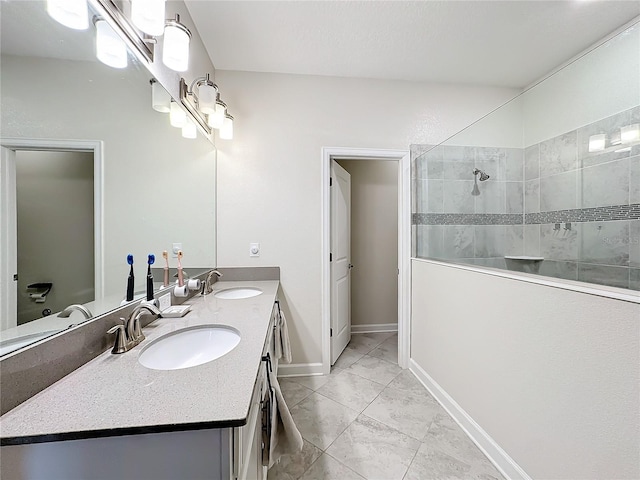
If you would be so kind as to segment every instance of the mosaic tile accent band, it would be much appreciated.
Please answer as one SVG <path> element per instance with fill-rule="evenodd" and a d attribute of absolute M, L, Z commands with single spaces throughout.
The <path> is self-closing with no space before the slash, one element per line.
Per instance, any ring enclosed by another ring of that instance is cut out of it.
<path fill-rule="evenodd" d="M 523 214 L 466 214 L 444 213 L 413 213 L 412 223 L 415 225 L 522 225 L 523 221 Z"/>
<path fill-rule="evenodd" d="M 577 209 L 551 211 L 538 213 L 527 213 L 525 216 L 525 224 L 542 224 L 572 222 L 588 222 L 603 221 L 626 220 L 640 219 L 640 204 L 633 204 L 629 205 L 622 205 Z"/>
<path fill-rule="evenodd" d="M 524 224 L 529 224 L 574 223 L 640 219 L 640 204 L 632 204 L 630 205 L 623 205 L 553 211 L 537 213 L 528 213 L 524 215 Z M 523 225 L 523 214 L 464 214 L 442 213 L 413 213 L 412 218 L 412 224 L 417 225 Z"/>

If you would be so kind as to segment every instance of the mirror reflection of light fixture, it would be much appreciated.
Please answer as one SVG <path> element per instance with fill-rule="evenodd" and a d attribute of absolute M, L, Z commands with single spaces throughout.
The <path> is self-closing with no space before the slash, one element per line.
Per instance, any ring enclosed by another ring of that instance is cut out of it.
<path fill-rule="evenodd" d="M 134 25 L 143 32 L 149 35 L 156 36 L 160 36 L 164 34 L 165 20 L 165 0 L 131 0 L 131 19 Z"/>
<path fill-rule="evenodd" d="M 114 68 L 125 68 L 127 65 L 127 48 L 125 43 L 113 29 L 104 19 L 94 18 L 94 22 L 96 27 L 96 57 L 103 63 Z"/>
<path fill-rule="evenodd" d="M 197 131 L 196 126 L 193 122 L 193 121 L 188 118 L 186 118 L 186 122 L 184 126 L 182 128 L 182 137 L 190 139 L 195 139 L 197 136 Z"/>
<path fill-rule="evenodd" d="M 163 46 L 163 55 L 162 57 L 164 65 L 175 71 L 182 72 L 188 70 L 189 58 L 189 47 L 191 35 L 190 31 L 180 22 L 180 18 L 177 13 L 174 19 L 167 20 L 165 24 Z"/>
<path fill-rule="evenodd" d="M 225 118 L 226 112 L 226 108 L 227 108 L 225 103 L 218 99 L 216 102 L 216 105 L 214 113 L 207 116 L 209 126 L 216 129 L 220 129 L 222 126 Z"/>
<path fill-rule="evenodd" d="M 177 128 L 182 128 L 186 124 L 187 120 L 186 114 L 178 104 L 173 100 L 171 100 L 170 105 L 170 124 Z"/>
<path fill-rule="evenodd" d="M 233 138 L 233 119 L 232 115 L 226 114 L 221 129 L 220 127 L 219 135 L 221 139 L 230 140 Z"/>
<path fill-rule="evenodd" d="M 86 30 L 89 26 L 89 18 L 87 0 L 47 0 L 47 12 L 51 17 L 63 25 L 70 28 L 78 30 Z"/>
<path fill-rule="evenodd" d="M 588 150 L 591 154 L 591 152 L 597 152 L 605 150 L 606 138 L 606 134 L 598 134 L 589 136 L 589 143 Z"/>
<path fill-rule="evenodd" d="M 163 113 L 169 113 L 171 108 L 171 96 L 157 80 L 152 78 L 150 82 L 152 90 L 152 108 L 156 111 Z"/>
<path fill-rule="evenodd" d="M 628 144 L 640 141 L 640 124 L 636 123 L 637 124 L 633 124 L 621 127 L 620 133 L 621 139 L 621 144 Z"/>

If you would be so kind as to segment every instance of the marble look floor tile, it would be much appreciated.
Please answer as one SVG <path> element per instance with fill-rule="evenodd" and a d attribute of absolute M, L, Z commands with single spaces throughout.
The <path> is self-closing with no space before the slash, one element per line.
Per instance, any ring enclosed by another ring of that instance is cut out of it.
<path fill-rule="evenodd" d="M 429 395 L 428 391 L 426 389 L 415 376 L 410 370 L 406 369 L 401 372 L 388 386 L 390 388 L 420 395 L 426 394 Z"/>
<path fill-rule="evenodd" d="M 362 413 L 418 440 L 422 440 L 425 436 L 436 415 L 444 413 L 444 409 L 426 392 L 422 394 L 412 393 L 391 388 L 386 388 Z"/>
<path fill-rule="evenodd" d="M 370 356 L 378 357 L 391 363 L 398 364 L 398 347 L 397 338 L 391 341 L 387 340 L 382 343 L 370 352 L 369 353 Z"/>
<path fill-rule="evenodd" d="M 313 464 L 300 479 L 301 480 L 364 480 L 364 478 L 327 454 L 325 453 L 317 460 Z"/>
<path fill-rule="evenodd" d="M 412 438 L 364 415 L 360 415 L 338 439 L 328 448 L 327 453 L 369 480 L 401 480 L 421 443 Z"/>
<path fill-rule="evenodd" d="M 345 369 L 349 367 L 362 358 L 365 355 L 361 352 L 353 349 L 348 346 L 341 354 L 334 365 L 336 367 L 340 368 Z"/>
<path fill-rule="evenodd" d="M 375 382 L 350 373 L 347 370 L 332 378 L 323 386 L 317 390 L 317 393 L 336 401 L 341 404 L 348 407 L 361 412 L 372 402 L 385 387 L 381 384 Z"/>
<path fill-rule="evenodd" d="M 288 407 L 291 408 L 310 395 L 314 391 L 305 386 L 290 379 L 284 378 L 278 380 L 284 397 Z"/>
<path fill-rule="evenodd" d="M 304 439 L 312 443 L 323 450 L 327 448 L 349 425 L 357 417 L 359 412 L 344 406 L 332 400 L 317 393 L 313 393 L 290 410 L 294 421 Z"/>
<path fill-rule="evenodd" d="M 447 479 L 468 479 L 472 478 L 470 474 L 471 466 L 462 461 L 437 450 L 431 450 L 427 446 L 422 445 L 412 462 L 403 480 Z"/>
<path fill-rule="evenodd" d="M 314 391 L 321 387 L 329 381 L 331 377 L 340 373 L 342 369 L 332 367 L 331 373 L 328 375 L 297 376 L 289 377 L 285 377 L 287 381 L 291 381 L 297 383 L 306 387 Z"/>
<path fill-rule="evenodd" d="M 303 474 L 322 454 L 321 450 L 309 442 L 305 441 L 304 442 L 302 451 L 293 455 L 285 455 L 281 457 L 279 462 L 274 465 L 268 472 L 267 476 L 268 480 L 298 480 Z"/>
<path fill-rule="evenodd" d="M 347 369 L 348 372 L 379 383 L 386 385 L 392 381 L 402 370 L 399 366 L 376 357 L 365 355 Z"/>

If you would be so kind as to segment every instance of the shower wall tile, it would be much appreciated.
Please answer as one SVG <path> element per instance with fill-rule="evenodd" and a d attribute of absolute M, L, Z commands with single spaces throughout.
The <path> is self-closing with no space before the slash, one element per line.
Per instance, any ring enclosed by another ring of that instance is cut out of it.
<path fill-rule="evenodd" d="M 473 258 L 474 254 L 474 225 L 459 225 L 457 226 L 444 226 L 444 258 Z"/>
<path fill-rule="evenodd" d="M 474 257 L 479 258 L 500 257 L 504 256 L 505 246 L 505 226 L 474 226 L 475 243 L 474 247 L 475 249 Z"/>
<path fill-rule="evenodd" d="M 506 200 L 506 213 L 523 213 L 524 209 L 524 203 L 523 182 L 506 182 L 505 188 L 506 188 L 505 194 Z"/>
<path fill-rule="evenodd" d="M 573 131 L 543 142 L 540 145 L 540 177 L 543 177 L 578 169 L 577 156 L 577 132 Z"/>
<path fill-rule="evenodd" d="M 431 179 L 444 179 L 444 167 L 442 159 L 430 159 L 427 161 L 426 178 Z"/>
<path fill-rule="evenodd" d="M 524 225 L 524 250 L 523 255 L 534 256 L 541 256 L 540 245 L 540 225 Z"/>
<path fill-rule="evenodd" d="M 578 280 L 578 264 L 574 262 L 554 261 L 545 259 L 540 266 L 540 275 L 556 278 L 571 280 Z"/>
<path fill-rule="evenodd" d="M 564 230 L 561 225 L 560 230 L 554 230 L 554 224 L 545 224 L 540 226 L 540 253 L 545 259 L 563 261 L 577 261 L 579 256 L 578 233 L 578 225 L 570 231 Z"/>
<path fill-rule="evenodd" d="M 629 159 L 624 159 L 583 169 L 582 172 L 582 208 L 615 205 L 623 205 L 629 203 Z"/>
<path fill-rule="evenodd" d="M 568 172 L 540 178 L 540 212 L 548 211 L 570 209 L 574 209 L 578 207 L 576 198 L 576 186 L 578 171 L 575 170 Z"/>
<path fill-rule="evenodd" d="M 470 146 L 453 146 L 445 145 L 442 152 L 443 160 L 446 162 L 450 162 L 475 161 L 476 147 Z"/>
<path fill-rule="evenodd" d="M 629 271 L 629 288 L 633 290 L 640 290 L 640 268 L 630 268 Z"/>
<path fill-rule="evenodd" d="M 444 213 L 474 213 L 474 198 L 471 194 L 474 185 L 474 181 L 460 181 L 446 180 L 443 182 L 444 204 Z"/>
<path fill-rule="evenodd" d="M 524 154 L 523 149 L 517 148 L 505 148 L 505 157 L 506 173 L 505 177 L 506 181 L 513 181 L 522 182 L 524 173 Z"/>
<path fill-rule="evenodd" d="M 416 200 L 416 213 L 443 213 L 443 180 L 416 180 L 417 187 L 417 191 L 415 196 Z"/>
<path fill-rule="evenodd" d="M 629 183 L 630 190 L 629 192 L 630 204 L 640 203 L 640 156 L 635 156 L 629 159 L 629 166 L 630 170 Z"/>
<path fill-rule="evenodd" d="M 476 152 L 475 167 L 489 175 L 492 181 L 502 181 L 506 180 L 506 153 L 505 149 L 500 148 L 478 147 Z"/>
<path fill-rule="evenodd" d="M 489 180 L 484 182 L 478 182 L 478 187 L 481 195 L 473 196 L 475 203 L 475 213 L 506 213 L 506 205 L 505 196 L 506 184 L 503 182 Z"/>
<path fill-rule="evenodd" d="M 580 261 L 593 264 L 597 264 L 629 266 L 629 221 L 611 221 L 609 222 L 592 222 L 581 224 L 581 244 Z"/>
<path fill-rule="evenodd" d="M 480 266 L 500 269 L 504 270 L 507 269 L 506 263 L 504 257 L 494 257 L 490 258 L 480 258 L 474 259 L 474 264 Z"/>
<path fill-rule="evenodd" d="M 636 267 L 640 268 L 640 220 L 633 220 L 629 222 L 629 265 L 632 267 Z"/>
<path fill-rule="evenodd" d="M 578 279 L 579 281 L 624 288 L 628 288 L 629 284 L 629 268 L 611 266 L 599 265 L 584 263 L 578 263 Z"/>
<path fill-rule="evenodd" d="M 540 182 L 539 178 L 534 180 L 530 180 L 525 182 L 525 188 L 524 203 L 525 213 L 536 213 L 540 212 Z"/>
<path fill-rule="evenodd" d="M 418 234 L 417 234 L 419 226 L 412 223 L 411 228 L 411 257 L 418 257 L 417 251 L 418 249 Z"/>
<path fill-rule="evenodd" d="M 524 150 L 524 181 L 532 180 L 536 179 L 540 177 L 540 144 L 536 144 L 528 147 Z"/>
<path fill-rule="evenodd" d="M 505 237 L 504 255 L 525 255 L 524 246 L 524 227 L 521 225 L 510 225 L 504 227 L 504 239 Z"/>
<path fill-rule="evenodd" d="M 445 258 L 443 243 L 444 226 L 432 225 L 427 226 L 419 224 L 417 232 L 418 238 L 417 242 L 418 246 L 417 252 L 417 256 L 421 258 Z"/>

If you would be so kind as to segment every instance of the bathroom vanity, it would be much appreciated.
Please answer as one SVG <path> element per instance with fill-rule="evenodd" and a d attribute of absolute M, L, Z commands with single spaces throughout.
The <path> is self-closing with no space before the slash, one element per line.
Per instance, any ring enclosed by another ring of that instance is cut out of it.
<path fill-rule="evenodd" d="M 267 390 L 267 370 L 271 362 L 271 375 L 276 376 L 277 363 L 273 350 L 273 332 L 279 306 L 276 302 L 279 282 L 273 281 L 223 281 L 215 284 L 213 294 L 194 297 L 186 303 L 193 305 L 190 313 L 180 318 L 159 318 L 142 330 L 147 339 L 127 353 L 115 355 L 107 351 L 0 417 L 1 427 L 1 477 L 14 479 L 39 478 L 205 479 L 266 479 L 266 470 L 263 466 L 262 406 Z M 188 368 L 172 370 L 158 370 L 145 367 L 139 362 L 140 353 L 159 339 L 182 329 L 197 329 L 210 324 L 229 326 L 240 334 L 240 342 L 231 351 L 212 361 Z M 235 287 L 256 288 L 263 292 L 250 298 L 226 299 L 217 297 L 215 293 Z"/>

